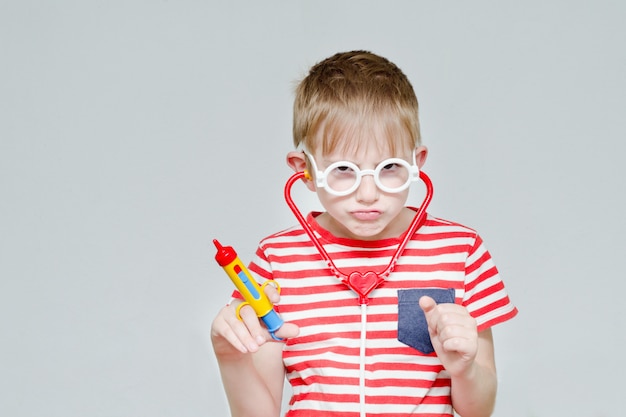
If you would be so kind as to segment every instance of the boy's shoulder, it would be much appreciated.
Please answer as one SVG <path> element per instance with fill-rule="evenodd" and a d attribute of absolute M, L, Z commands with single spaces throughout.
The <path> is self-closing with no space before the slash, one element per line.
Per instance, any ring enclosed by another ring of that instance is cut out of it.
<path fill-rule="evenodd" d="M 418 229 L 418 233 L 424 229 L 439 229 L 441 230 L 446 229 L 450 230 L 461 231 L 471 234 L 476 235 L 477 231 L 471 227 L 470 227 L 458 222 L 434 216 L 430 213 L 427 213 L 426 219 L 424 223 L 420 229 Z M 408 207 L 416 212 L 418 209 L 414 207 Z"/>
<path fill-rule="evenodd" d="M 435 245 L 447 245 L 451 242 L 457 242 L 456 244 L 462 242 L 469 247 L 477 247 L 482 245 L 483 241 L 476 229 L 467 226 L 458 222 L 428 215 L 425 222 L 416 233 L 412 240 L 425 241 L 430 242 Z"/>
<path fill-rule="evenodd" d="M 458 229 L 468 231 L 466 232 L 476 233 L 476 230 L 470 227 L 458 222 L 438 217 L 433 216 L 429 214 L 424 225 L 428 227 L 446 227 Z"/>
<path fill-rule="evenodd" d="M 285 244 L 287 243 L 294 244 L 298 242 L 305 242 L 308 240 L 308 236 L 300 224 L 294 225 L 269 235 L 263 238 L 260 242 L 259 246 L 263 247 L 270 246 L 278 244 Z"/>

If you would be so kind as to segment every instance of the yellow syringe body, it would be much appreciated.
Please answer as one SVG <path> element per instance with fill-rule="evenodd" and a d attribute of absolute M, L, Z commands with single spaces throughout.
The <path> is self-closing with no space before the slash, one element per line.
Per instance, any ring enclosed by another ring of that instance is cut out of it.
<path fill-rule="evenodd" d="M 238 310 L 244 305 L 250 305 L 254 310 L 259 318 L 263 321 L 271 335 L 278 340 L 274 333 L 281 327 L 284 322 L 275 311 L 271 302 L 264 292 L 264 287 L 275 281 L 267 281 L 261 286 L 255 281 L 248 270 L 239 258 L 235 250 L 230 246 L 222 246 L 218 240 L 214 239 L 213 241 L 217 249 L 215 258 L 218 263 L 224 270 L 245 300 L 243 304 L 239 306 Z"/>

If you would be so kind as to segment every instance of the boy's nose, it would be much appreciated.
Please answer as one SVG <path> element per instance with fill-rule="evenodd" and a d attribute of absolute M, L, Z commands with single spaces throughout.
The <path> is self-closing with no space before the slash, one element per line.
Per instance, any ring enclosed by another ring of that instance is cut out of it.
<path fill-rule="evenodd" d="M 363 175 L 360 183 L 356 191 L 356 197 L 358 201 L 365 203 L 370 203 L 376 201 L 379 197 L 379 190 L 374 180 L 374 175 Z"/>

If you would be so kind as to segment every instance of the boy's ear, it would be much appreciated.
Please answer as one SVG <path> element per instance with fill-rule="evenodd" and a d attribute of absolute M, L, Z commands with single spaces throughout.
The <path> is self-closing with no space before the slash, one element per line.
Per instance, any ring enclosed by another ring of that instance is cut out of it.
<path fill-rule="evenodd" d="M 420 146 L 415 149 L 415 157 L 416 163 L 420 170 L 421 170 L 426 161 L 428 154 L 428 150 L 426 146 Z"/>
<path fill-rule="evenodd" d="M 296 172 L 303 172 L 306 168 L 306 158 L 303 152 L 292 151 L 287 154 L 286 159 L 287 165 Z"/>
<path fill-rule="evenodd" d="M 302 179 L 306 185 L 311 191 L 315 191 L 315 187 L 311 177 L 311 173 L 309 172 L 307 170 L 307 163 L 305 153 L 296 151 L 292 151 L 287 154 L 286 161 L 288 166 L 296 172 L 300 172 L 307 171 L 307 173 L 306 177 Z"/>

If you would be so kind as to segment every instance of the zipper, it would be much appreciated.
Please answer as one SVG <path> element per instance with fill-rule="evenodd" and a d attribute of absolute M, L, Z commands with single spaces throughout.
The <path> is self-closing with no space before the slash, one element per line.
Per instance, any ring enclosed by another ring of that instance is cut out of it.
<path fill-rule="evenodd" d="M 366 341 L 367 319 L 367 304 L 361 303 L 361 324 L 360 345 L 359 378 L 359 391 L 360 413 L 360 417 L 366 417 L 365 405 L 365 370 L 366 348 Z"/>

